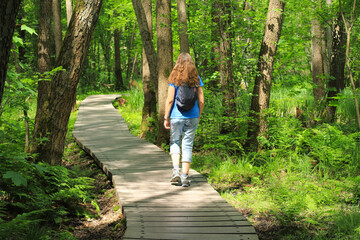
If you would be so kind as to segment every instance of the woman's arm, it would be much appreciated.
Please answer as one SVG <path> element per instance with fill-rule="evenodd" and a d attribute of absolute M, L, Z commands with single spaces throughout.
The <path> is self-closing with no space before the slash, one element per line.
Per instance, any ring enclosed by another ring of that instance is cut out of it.
<path fill-rule="evenodd" d="M 204 103 L 204 98 L 203 87 L 199 87 L 197 93 L 198 91 L 198 97 L 199 113 L 199 120 L 200 118 L 204 108 L 205 102 Z"/>
<path fill-rule="evenodd" d="M 171 86 L 169 86 L 168 89 L 168 94 L 167 99 L 165 105 L 164 123 L 165 130 L 166 129 L 170 129 L 170 124 L 169 119 L 170 121 L 170 114 L 171 108 L 174 102 L 175 91 L 175 87 Z"/>

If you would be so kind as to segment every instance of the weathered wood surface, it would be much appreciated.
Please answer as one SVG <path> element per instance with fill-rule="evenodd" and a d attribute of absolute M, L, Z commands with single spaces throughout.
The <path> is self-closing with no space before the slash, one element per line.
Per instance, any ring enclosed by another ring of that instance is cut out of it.
<path fill-rule="evenodd" d="M 112 179 L 120 203 L 126 216 L 127 226 L 124 239 L 183 239 L 206 240 L 219 239 L 223 240 L 234 239 L 258 239 L 254 228 L 239 212 L 219 196 L 203 176 L 194 170 L 190 171 L 191 186 L 187 188 L 170 185 L 171 170 L 172 166 L 169 155 L 156 146 L 130 134 L 125 121 L 111 103 L 116 95 L 97 95 L 86 98 L 81 104 L 73 133 L 74 138 L 81 147 L 90 154 L 104 171 Z"/>

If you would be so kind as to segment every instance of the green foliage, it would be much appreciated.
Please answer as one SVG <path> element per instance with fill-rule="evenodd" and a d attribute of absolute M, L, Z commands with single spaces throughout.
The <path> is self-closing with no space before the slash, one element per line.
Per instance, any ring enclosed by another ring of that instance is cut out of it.
<path fill-rule="evenodd" d="M 0 207 L 0 239 L 73 239 L 70 233 L 62 232 L 55 232 L 51 229 L 62 223 L 63 219 L 73 215 L 84 216 L 88 216 L 81 204 L 93 201 L 93 180 L 74 171 L 62 166 L 53 166 L 43 163 L 33 163 L 28 160 L 32 158 L 23 152 L 24 146 L 24 129 L 23 120 L 25 119 L 16 117 L 21 113 L 22 105 L 17 105 L 9 102 L 3 113 L 3 117 L 8 120 L 0 120 L 0 196 L 1 200 Z M 35 105 L 33 105 L 34 101 L 28 101 L 29 116 L 34 116 Z M 69 126 L 70 131 L 73 128 L 74 120 L 77 114 L 73 114 Z M 18 88 L 13 92 L 17 92 L 22 86 L 18 84 Z M 7 97 L 13 93 L 7 91 Z M 13 235 L 8 235 L 10 231 Z"/>
<path fill-rule="evenodd" d="M 144 96 L 142 91 L 135 88 L 130 89 L 132 90 L 126 91 L 121 93 L 121 96 L 126 100 L 125 104 L 121 107 L 119 107 L 119 111 L 122 116 L 126 122 L 128 126 L 131 133 L 136 136 L 139 136 L 141 132 L 140 133 L 140 128 L 142 117 L 142 109 L 144 102 Z"/>

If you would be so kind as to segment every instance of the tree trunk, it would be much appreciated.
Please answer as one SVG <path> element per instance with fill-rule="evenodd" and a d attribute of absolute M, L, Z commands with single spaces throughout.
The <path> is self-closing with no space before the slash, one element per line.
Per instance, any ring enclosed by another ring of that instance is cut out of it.
<path fill-rule="evenodd" d="M 66 0 L 66 5 L 67 21 L 67 25 L 69 28 L 69 26 L 73 12 L 72 4 L 72 0 Z"/>
<path fill-rule="evenodd" d="M 140 137 L 146 139 L 147 135 L 151 133 L 156 134 L 154 129 L 156 129 L 154 124 L 150 125 L 151 123 L 155 123 L 157 119 L 156 94 L 154 86 L 151 82 L 151 77 L 149 64 L 146 55 L 144 47 L 143 48 L 142 68 L 143 76 L 143 83 L 144 101 L 144 105 L 142 111 L 142 120 L 140 128 L 141 133 Z M 143 0 L 142 3 L 146 17 L 148 28 L 150 32 L 152 38 L 152 0 Z M 148 121 L 150 117 L 154 121 L 152 122 Z"/>
<path fill-rule="evenodd" d="M 219 5 L 220 17 L 219 21 L 220 39 L 220 64 L 221 86 L 224 97 L 223 101 L 225 109 L 222 116 L 226 119 L 223 123 L 221 127 L 221 134 L 225 134 L 233 132 L 235 126 L 231 120 L 230 121 L 231 117 L 236 115 L 236 105 L 235 100 L 236 96 L 235 91 L 235 83 L 233 73 L 232 45 L 231 27 L 231 0 L 223 0 Z"/>
<path fill-rule="evenodd" d="M 183 53 L 183 52 L 188 53 L 190 52 L 189 45 L 189 40 L 187 32 L 187 21 L 186 4 L 186 0 L 177 0 L 177 8 L 178 16 L 179 32 L 180 48 L 180 52 Z"/>
<path fill-rule="evenodd" d="M 211 62 L 211 72 L 213 73 L 220 72 L 220 62 L 219 58 L 220 54 L 220 33 L 219 29 L 220 23 L 220 5 L 218 0 L 214 0 L 212 4 L 211 11 L 211 16 L 213 28 L 212 26 L 211 31 L 211 42 L 213 46 L 212 45 Z M 218 86 L 221 82 L 219 77 L 218 76 L 216 80 L 210 82 L 209 88 L 214 90 L 218 88 Z"/>
<path fill-rule="evenodd" d="M 314 98 L 316 105 L 320 104 L 324 98 L 325 94 L 324 69 L 323 63 L 322 48 L 322 41 L 323 37 L 322 28 L 320 24 L 319 20 L 315 19 L 312 22 L 312 62 L 311 67 L 312 65 L 312 78 L 314 85 L 313 92 Z"/>
<path fill-rule="evenodd" d="M 86 57 L 87 53 L 99 14 L 102 3 L 102 0 L 78 0 L 75 9 L 72 21 L 68 29 L 58 58 L 56 63 L 56 67 L 62 66 L 65 71 L 58 71 L 52 78 L 49 104 L 48 111 L 42 114 L 39 119 L 38 128 L 47 133 L 49 131 L 48 140 L 41 145 L 31 145 L 31 153 L 38 153 L 38 159 L 53 164 L 61 164 L 68 124 L 69 119 L 75 96 L 77 86 L 84 61 Z M 39 137 L 40 132 L 35 132 L 35 137 Z"/>
<path fill-rule="evenodd" d="M 352 68 L 351 68 L 349 56 L 351 39 L 351 31 L 354 25 L 355 20 L 356 0 L 354 0 L 353 7 L 353 9 L 350 18 L 352 19 L 348 20 L 346 19 L 344 14 L 342 8 L 341 0 L 339 0 L 339 6 L 345 29 L 346 33 L 346 52 L 345 57 L 346 61 L 345 61 L 349 76 L 354 98 L 356 115 L 358 128 L 359 132 L 360 130 L 360 112 L 358 100 L 357 91 L 354 79 L 353 80 L 353 75 Z"/>
<path fill-rule="evenodd" d="M 267 131 L 266 109 L 269 107 L 270 97 L 274 58 L 276 54 L 277 46 L 281 34 L 281 30 L 284 16 L 283 13 L 285 6 L 285 2 L 280 0 L 270 0 L 264 35 L 261 46 L 257 65 L 258 73 L 255 79 L 255 83 L 252 96 L 251 107 L 249 115 L 250 118 L 247 137 L 248 137 L 247 146 L 254 148 L 260 152 L 261 148 L 258 141 L 258 137 L 266 137 Z"/>
<path fill-rule="evenodd" d="M 157 39 L 158 61 L 158 93 L 159 115 L 158 127 L 159 130 L 156 143 L 159 147 L 163 143 L 169 141 L 169 131 L 164 128 L 163 122 L 165 111 L 165 103 L 167 96 L 168 82 L 168 78 L 172 70 L 173 64 L 172 38 L 171 11 L 171 0 L 156 0 L 157 32 Z"/>
<path fill-rule="evenodd" d="M 1 106 L 4 89 L 6 79 L 8 62 L 9 60 L 10 51 L 12 44 L 12 40 L 16 22 L 16 18 L 20 5 L 22 1 L 20 0 L 6 0 L 0 2 L 0 14 L 1 12 L 0 21 L 0 47 L 1 45 L 0 52 L 0 106 Z"/>
<path fill-rule="evenodd" d="M 335 19 L 332 30 L 332 34 L 330 62 L 330 77 L 327 88 L 328 88 L 326 116 L 327 120 L 331 122 L 335 121 L 336 108 L 336 104 L 330 104 L 330 102 L 337 101 L 335 97 L 345 88 L 345 62 L 346 46 L 345 48 L 346 42 L 346 34 L 343 25 L 341 21 L 341 15 Z"/>
<path fill-rule="evenodd" d="M 125 89 L 122 76 L 121 61 L 120 42 L 120 32 L 118 28 L 117 27 L 114 31 L 114 39 L 115 57 L 115 73 L 116 79 L 115 86 L 115 90 L 119 91 L 123 89 Z"/>
<path fill-rule="evenodd" d="M 151 82 L 155 88 L 155 92 L 157 92 L 158 86 L 158 62 L 154 46 L 152 39 L 152 31 L 149 29 L 144 9 L 142 5 L 140 0 L 132 0 L 133 5 L 134 9 L 137 19 L 140 31 L 140 33 L 142 41 L 146 56 L 147 57 L 150 70 L 150 74 Z"/>
<path fill-rule="evenodd" d="M 52 0 L 52 6 L 54 22 L 54 37 L 55 41 L 56 59 L 59 55 L 62 44 L 62 37 L 61 18 L 61 7 L 59 1 L 60 0 Z"/>
<path fill-rule="evenodd" d="M 52 2 L 48 0 L 41 0 L 40 3 L 39 28 L 38 35 L 38 71 L 41 75 L 51 70 L 51 50 L 50 52 L 51 40 L 50 41 L 51 30 Z M 37 106 L 32 144 L 36 144 L 36 141 L 45 137 L 47 137 L 47 131 L 41 129 L 41 125 L 39 125 L 40 117 L 45 115 L 48 113 L 48 109 L 50 93 L 50 86 L 51 82 L 47 80 L 42 80 L 38 82 L 38 91 Z"/>
<path fill-rule="evenodd" d="M 134 22 L 130 39 L 128 42 L 127 51 L 128 51 L 127 58 L 127 67 L 126 76 L 126 80 L 129 81 L 129 77 L 131 72 L 132 64 L 131 53 L 133 48 L 133 44 L 135 37 L 135 31 L 136 23 Z M 134 1 L 138 1 L 140 0 L 136 0 Z M 140 3 L 141 5 L 141 2 Z"/>

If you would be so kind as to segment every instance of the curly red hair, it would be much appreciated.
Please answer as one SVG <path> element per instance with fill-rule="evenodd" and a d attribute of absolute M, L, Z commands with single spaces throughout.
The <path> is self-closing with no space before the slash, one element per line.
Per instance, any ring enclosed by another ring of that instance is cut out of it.
<path fill-rule="evenodd" d="M 174 67 L 169 77 L 168 82 L 173 84 L 177 86 L 184 85 L 188 85 L 191 87 L 199 87 L 199 79 L 198 72 L 194 64 L 190 55 L 191 54 L 185 53 L 181 53 L 178 57 L 178 58 Z"/>

